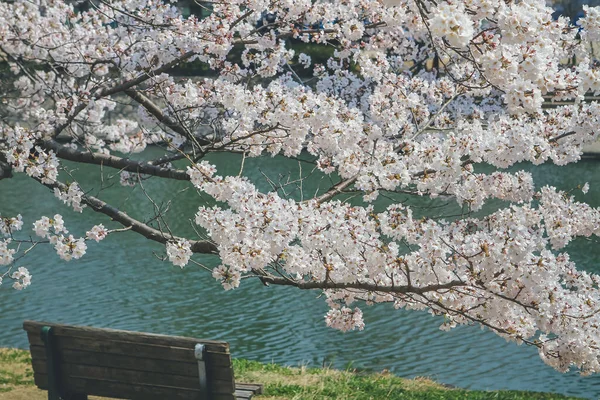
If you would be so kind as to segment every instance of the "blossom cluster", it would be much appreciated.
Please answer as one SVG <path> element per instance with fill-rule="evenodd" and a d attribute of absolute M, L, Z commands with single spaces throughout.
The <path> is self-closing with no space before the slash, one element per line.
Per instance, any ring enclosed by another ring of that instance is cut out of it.
<path fill-rule="evenodd" d="M 72 234 L 67 236 L 60 234 L 62 235 L 50 236 L 50 243 L 54 245 L 56 251 L 60 258 L 66 261 L 70 261 L 73 259 L 79 259 L 86 253 L 87 247 L 85 243 L 84 238 L 74 238 Z"/>
<path fill-rule="evenodd" d="M 473 37 L 474 32 L 473 21 L 468 15 L 462 2 L 448 3 L 444 2 L 437 6 L 433 15 L 429 22 L 431 26 L 432 32 L 435 36 L 446 39 L 452 46 L 461 48 L 466 47 Z"/>
<path fill-rule="evenodd" d="M 166 246 L 166 250 L 168 258 L 170 262 L 177 266 L 183 267 L 188 264 L 189 260 L 192 255 L 192 253 L 189 241 L 185 240 L 181 240 L 174 242 L 167 242 Z"/>
<path fill-rule="evenodd" d="M 84 238 L 74 238 L 64 226 L 64 221 L 61 215 L 57 214 L 51 218 L 44 216 L 39 220 L 35 221 L 33 225 L 33 229 L 37 236 L 48 239 L 50 243 L 54 245 L 55 250 L 61 259 L 68 261 L 81 258 L 85 254 L 87 247 Z"/>
<path fill-rule="evenodd" d="M 362 312 L 359 308 L 351 309 L 347 307 L 342 307 L 338 308 L 332 308 L 325 317 L 327 326 L 340 330 L 345 331 L 356 329 L 360 330 L 364 329 L 364 325 Z"/>
<path fill-rule="evenodd" d="M 0 214 L 0 235 L 6 237 L 10 236 L 13 232 L 20 231 L 23 225 L 22 217 L 19 213 L 16 217 L 2 217 Z"/>
<path fill-rule="evenodd" d="M 17 290 L 21 290 L 27 287 L 31 284 L 31 276 L 28 270 L 24 267 L 19 267 L 11 276 L 11 278 L 16 281 L 13 284 L 13 288 Z M 1 285 L 1 278 L 0 283 Z"/>
<path fill-rule="evenodd" d="M 121 185 L 137 185 L 141 168 L 164 179 L 188 180 L 203 200 L 193 220 L 211 239 L 205 247 L 136 222 L 136 229 L 165 244 L 168 261 L 183 268 L 195 251 L 218 251 L 222 263 L 211 274 L 227 290 L 237 288 L 246 275 L 271 283 L 323 290 L 330 310 L 325 323 L 340 330 L 363 329 L 362 311 L 353 303 L 392 303 L 396 308 L 417 309 L 444 316 L 443 329 L 477 322 L 507 339 L 537 346 L 544 361 L 562 371 L 574 365 L 584 373 L 599 372 L 600 276 L 577 270 L 564 249 L 573 239 L 600 234 L 600 211 L 553 187 L 537 187 L 533 174 L 515 167 L 518 163 L 566 165 L 580 160 L 584 146 L 599 140 L 600 105 L 588 95 L 600 93 L 600 67 L 592 49 L 600 34 L 600 8 L 588 7 L 577 28 L 564 17 L 554 18 L 543 0 L 362 1 L 348 0 L 342 2 L 235 0 L 212 3 L 212 12 L 203 18 L 184 18 L 174 5 L 156 0 L 116 0 L 79 12 L 70 1 L 0 2 L 0 45 L 15 77 L 0 88 L 5 117 L 0 128 L 0 160 L 54 190 L 55 196 L 79 213 L 91 201 L 77 182 L 60 183 L 61 158 L 118 169 Z M 308 194 L 299 178 L 300 197 L 276 186 L 267 192 L 244 167 L 245 158 L 265 155 L 314 163 L 314 174 L 328 175 L 331 187 Z M 69 234 L 59 213 L 34 222 L 35 234 L 50 241 L 63 260 L 80 259 L 86 252 L 86 240 L 100 241 L 110 232 L 102 225 L 93 226 L 82 239 Z M 397 201 L 398 195 L 452 199 L 463 209 L 462 216 L 445 220 Z M 14 234 L 22 227 L 21 217 L 0 218 L 0 264 L 11 265 L 15 258 Z M 219 172 L 213 157 L 226 152 L 243 155 L 239 174 Z M 199 61 L 210 70 L 210 78 L 190 78 L 171 75 L 172 68 Z M 168 155 L 145 163 L 131 160 L 128 155 L 145 151 L 150 144 L 164 147 Z M 132 226 L 127 210 L 92 207 Z M 21 289 L 29 284 L 28 273 L 20 269 L 11 276 Z M 335 196 L 346 192 L 359 195 L 352 203 Z M 327 48 L 324 61 L 312 48 Z M 301 54 L 293 44 L 300 41 L 306 43 Z"/>
<path fill-rule="evenodd" d="M 48 151 L 33 143 L 40 135 L 32 132 L 31 132 L 19 126 L 12 128 L 8 128 L 0 127 L 0 136 L 6 139 L 6 148 L 5 153 L 7 160 L 13 167 L 16 172 L 25 172 L 30 176 L 38 179 L 43 183 L 54 183 L 58 175 L 58 160 L 52 150 Z"/>
<path fill-rule="evenodd" d="M 12 239 L 8 238 L 6 239 L 0 240 L 0 265 L 8 265 L 12 263 L 13 261 L 13 255 L 15 254 L 16 250 L 9 248 L 10 243 L 11 245 Z"/>
<path fill-rule="evenodd" d="M 68 187 L 66 191 L 61 191 L 58 187 L 54 188 L 54 195 L 64 203 L 72 207 L 74 211 L 82 212 L 86 205 L 82 203 L 82 199 L 84 194 L 77 183 L 73 181 Z"/>
<path fill-rule="evenodd" d="M 89 231 L 86 232 L 86 239 L 94 240 L 97 242 L 99 242 L 104 239 L 108 235 L 108 231 L 103 225 L 103 224 L 93 226 Z"/>
<path fill-rule="evenodd" d="M 556 248 L 564 247 L 573 237 L 600 235 L 600 210 L 578 202 L 552 187 L 545 187 L 512 205 L 480 219 L 470 218 L 450 223 L 424 219 L 415 221 L 410 207 L 390 206 L 385 212 L 375 213 L 372 207 L 365 208 L 343 204 L 338 201 L 298 203 L 283 199 L 273 193 L 261 194 L 246 179 L 229 177 L 202 184 L 202 190 L 229 204 L 229 209 L 200 207 L 196 220 L 217 244 L 224 264 L 214 270 L 213 276 L 228 289 L 238 286 L 241 277 L 274 268 L 299 285 L 315 282 L 341 287 L 326 290 L 331 309 L 326 318 L 328 325 L 344 330 L 363 328 L 362 313 L 347 306 L 358 300 L 373 302 L 393 302 L 397 308 L 418 309 L 429 308 L 432 313 L 446 315 L 445 328 L 477 321 L 498 329 L 507 339 L 532 343 L 543 339 L 538 330 L 554 336 L 552 342 L 540 347 L 546 362 L 561 370 L 565 359 L 556 356 L 557 348 L 568 347 L 575 337 L 584 347 L 593 345 L 596 336 L 585 327 L 600 326 L 596 310 L 600 305 L 600 297 L 595 288 L 600 277 L 575 270 L 566 253 L 555 254 L 547 249 L 549 244 Z M 586 373 L 597 371 L 600 365 L 594 354 L 577 352 L 568 360 Z M 417 288 L 446 286 L 456 288 L 448 291 L 431 290 L 417 295 L 389 290 L 395 286 Z M 366 293 L 351 289 L 355 287 L 371 287 Z M 550 297 L 551 302 L 541 304 L 540 296 Z M 410 246 L 412 251 L 401 250 L 404 245 Z M 559 222 L 553 215 L 565 215 Z M 532 206 L 540 198 L 540 208 Z M 578 335 L 571 330 L 578 326 Z"/>
<path fill-rule="evenodd" d="M 35 221 L 33 225 L 36 235 L 41 237 L 46 238 L 50 237 L 51 233 L 57 234 L 64 233 L 68 233 L 64 226 L 64 221 L 61 215 L 57 214 L 52 218 L 43 216 L 40 220 Z M 52 232 L 50 231 L 52 228 Z"/>
<path fill-rule="evenodd" d="M 224 265 L 221 265 L 213 269 L 212 275 L 216 280 L 220 282 L 225 290 L 229 290 L 237 288 L 239 286 L 241 277 L 241 272 L 234 268 L 230 268 Z"/>

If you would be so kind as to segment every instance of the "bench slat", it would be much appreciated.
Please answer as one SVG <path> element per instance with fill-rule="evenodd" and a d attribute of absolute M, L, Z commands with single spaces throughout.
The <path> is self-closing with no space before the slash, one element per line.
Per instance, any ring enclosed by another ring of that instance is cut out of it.
<path fill-rule="evenodd" d="M 211 398 L 214 396 L 232 396 L 233 391 L 228 390 L 230 386 L 228 381 L 214 380 L 210 383 L 213 390 L 210 394 Z M 48 390 L 48 375 L 41 371 L 34 370 L 34 382 L 39 389 Z M 70 376 L 70 377 L 64 379 L 62 383 L 66 385 L 72 393 L 77 391 L 77 386 L 73 386 L 73 381 L 77 384 L 83 379 L 87 379 L 98 380 L 93 377 Z M 178 387 L 175 385 L 157 385 L 145 383 L 137 383 L 137 385 L 142 385 L 149 389 L 153 387 L 161 388 L 166 386 L 174 390 L 178 388 L 184 390 L 199 391 L 199 384 L 195 388 L 183 387 Z M 98 378 L 99 380 L 125 384 L 132 384 L 129 382 L 123 382 L 119 379 L 113 380 L 110 379 Z M 87 394 L 109 397 L 111 395 L 101 394 L 89 393 Z M 119 398 L 114 392 L 111 397 Z M 123 395 L 120 392 L 119 395 Z"/>
<path fill-rule="evenodd" d="M 255 394 L 262 394 L 263 392 L 263 385 L 261 384 L 237 383 L 235 385 L 236 391 L 237 389 L 242 390 L 251 391 Z"/>
<path fill-rule="evenodd" d="M 177 374 L 185 376 L 198 377 L 198 368 L 197 364 L 193 363 L 164 360 L 157 360 L 149 359 L 141 364 L 140 359 L 125 355 L 102 353 L 93 353 L 67 349 L 61 350 L 61 358 L 63 362 L 85 365 L 95 365 L 103 367 L 108 367 L 118 365 L 124 369 L 152 372 L 163 372 L 166 370 L 173 374 Z M 32 360 L 45 364 L 46 360 L 45 349 L 39 346 L 30 346 Z"/>
<path fill-rule="evenodd" d="M 254 393 L 251 391 L 241 390 L 237 390 L 236 389 L 235 394 L 236 399 L 242 400 L 249 399 L 253 396 Z"/>
<path fill-rule="evenodd" d="M 90 338 L 85 338 L 61 336 L 55 336 L 56 340 L 60 343 L 62 348 L 76 350 L 92 351 L 106 353 L 125 354 L 134 355 L 140 358 L 149 358 L 165 360 L 187 361 L 192 363 L 196 362 L 194 355 L 193 350 L 186 348 L 167 346 L 159 346 L 155 345 L 104 340 L 90 340 Z M 39 345 L 35 333 L 28 333 L 30 343 L 33 345 Z"/>
<path fill-rule="evenodd" d="M 97 396 L 114 397 L 118 392 L 118 398 L 122 398 L 134 400 L 162 400 L 166 399 L 183 400 L 200 400 L 200 389 L 195 390 L 172 387 L 161 387 L 138 384 L 124 383 L 107 380 L 93 379 L 89 379 L 70 377 L 68 383 L 70 390 L 74 393 L 84 393 Z M 47 375 L 34 373 L 34 379 L 36 384 L 41 383 L 40 387 L 47 387 Z M 234 398 L 231 394 L 229 400 Z"/>
<path fill-rule="evenodd" d="M 70 364 L 66 363 L 60 363 L 60 369 L 61 375 L 72 377 L 88 377 L 96 379 L 103 379 L 125 383 L 130 382 L 134 384 L 141 384 L 163 386 L 171 386 L 194 389 L 198 389 L 198 378 L 189 376 L 155 372 L 140 371 L 121 369 L 99 366 Z M 46 363 L 34 360 L 32 363 L 33 367 L 36 372 L 47 374 Z"/>
<path fill-rule="evenodd" d="M 54 340 L 59 351 L 68 350 L 73 350 L 111 354 L 124 355 L 141 359 L 151 359 L 171 361 L 187 362 L 197 364 L 194 354 L 194 350 L 175 347 L 159 346 L 155 346 L 147 344 L 137 344 L 131 345 L 127 342 L 123 342 L 104 340 L 95 340 L 62 336 L 54 336 Z M 206 359 L 210 366 L 227 366 L 231 365 L 231 355 L 228 353 L 209 351 L 205 352 Z M 32 347 L 35 346 L 44 347 L 43 343 L 40 343 L 39 336 L 32 333 L 28 333 L 29 341 Z"/>
<path fill-rule="evenodd" d="M 91 360 L 86 365 L 78 364 L 74 364 L 64 361 L 60 363 L 61 374 L 71 376 L 83 376 L 100 377 L 116 381 L 140 383 L 151 385 L 151 384 L 194 388 L 198 388 L 199 380 L 197 372 L 195 376 L 177 374 L 173 371 L 167 368 L 157 371 L 130 370 L 118 364 L 102 365 Z M 214 392 L 225 393 L 231 393 L 234 386 L 231 381 L 231 377 L 233 372 L 231 367 L 228 369 L 223 368 L 212 371 L 209 382 Z M 32 364 L 35 371 L 45 374 L 47 373 L 47 367 L 45 361 L 33 359 Z"/>
<path fill-rule="evenodd" d="M 197 343 L 202 343 L 206 345 L 207 350 L 211 351 L 229 353 L 229 347 L 228 342 L 190 338 L 188 337 L 172 336 L 119 330 L 100 328 L 72 326 L 60 324 L 32 321 L 25 321 L 23 327 L 27 332 L 31 332 L 37 335 L 43 326 L 52 326 L 54 331 L 54 336 L 67 336 L 87 338 L 91 338 L 95 340 L 105 339 L 113 341 L 119 341 L 135 343 L 140 343 L 193 349 Z"/>

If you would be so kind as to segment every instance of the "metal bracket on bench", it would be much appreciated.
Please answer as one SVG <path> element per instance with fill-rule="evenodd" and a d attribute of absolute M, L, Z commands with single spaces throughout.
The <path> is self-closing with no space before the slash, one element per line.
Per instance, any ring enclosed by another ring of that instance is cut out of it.
<path fill-rule="evenodd" d="M 199 376 L 199 380 L 201 392 L 202 399 L 208 400 L 208 390 L 206 370 L 205 353 L 206 349 L 204 344 L 195 344 L 194 354 L 196 359 L 198 363 Z"/>
<path fill-rule="evenodd" d="M 41 337 L 46 349 L 46 358 L 48 381 L 48 400 L 61 400 L 60 374 L 56 349 L 56 345 L 54 337 L 54 333 L 52 327 L 46 326 L 41 327 Z"/>

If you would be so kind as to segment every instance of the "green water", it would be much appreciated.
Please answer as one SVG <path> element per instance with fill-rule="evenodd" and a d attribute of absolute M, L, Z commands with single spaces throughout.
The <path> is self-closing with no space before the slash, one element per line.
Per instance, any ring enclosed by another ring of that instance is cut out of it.
<path fill-rule="evenodd" d="M 600 397 L 600 376 L 582 378 L 575 373 L 561 374 L 544 365 L 533 348 L 517 346 L 475 326 L 461 327 L 447 333 L 439 330 L 440 320 L 425 313 L 397 311 L 386 305 L 364 308 L 366 327 L 362 332 L 341 333 L 325 327 L 323 316 L 327 309 L 318 292 L 301 292 L 292 288 L 266 287 L 256 281 L 244 281 L 239 289 L 225 293 L 208 272 L 194 266 L 181 269 L 159 259 L 164 253 L 164 247 L 129 231 L 110 237 L 101 243 L 89 242 L 87 255 L 80 260 L 64 263 L 50 248 L 34 250 L 23 262 L 33 274 L 32 287 L 18 293 L 5 284 L 0 287 L 0 346 L 27 347 L 27 341 L 21 326 L 23 320 L 30 319 L 228 340 L 234 356 L 292 365 L 304 364 L 362 368 L 376 371 L 386 369 L 405 377 L 428 376 L 447 384 L 476 389 L 519 389 L 556 392 L 592 398 Z M 0 215 L 22 214 L 26 229 L 42 215 L 62 214 L 68 229 L 76 236 L 83 235 L 87 229 L 100 222 L 109 227 L 118 227 L 106 217 L 87 209 L 78 216 L 57 200 L 50 191 L 24 176 L 0 180 Z M 78 166 L 72 173 L 86 190 L 113 205 L 128 210 L 136 219 L 147 220 L 154 215 L 153 206 L 141 189 L 119 187 L 117 178 L 109 179 L 114 170 L 105 169 L 103 184 L 98 167 Z M 203 200 L 186 182 L 168 182 L 158 177 L 144 181 L 144 187 L 158 206 L 172 201 L 167 217 L 174 234 L 191 237 L 195 235 L 190 220 Z M 570 189 L 587 181 L 592 186 L 585 200 L 600 207 L 600 161 L 585 161 L 566 168 L 544 166 L 535 169 L 536 183 Z M 266 157 L 246 160 L 244 173 L 266 190 L 270 187 L 263 175 L 275 182 L 286 182 L 310 174 L 311 164 Z M 568 248 L 580 267 L 600 273 L 600 248 L 582 239 Z M 218 164 L 219 174 L 238 174 L 240 157 L 220 154 L 212 160 Z M 330 184 L 330 178 L 314 175 L 302 187 L 305 194 L 312 194 Z M 210 267 L 219 264 L 215 256 L 198 256 L 194 259 Z M 423 200 L 415 205 L 429 210 L 444 201 Z M 450 213 L 457 206 L 439 208 L 440 213 Z M 383 208 L 388 200 L 382 199 L 378 206 Z M 301 192 L 296 188 L 292 196 L 299 197 Z"/>

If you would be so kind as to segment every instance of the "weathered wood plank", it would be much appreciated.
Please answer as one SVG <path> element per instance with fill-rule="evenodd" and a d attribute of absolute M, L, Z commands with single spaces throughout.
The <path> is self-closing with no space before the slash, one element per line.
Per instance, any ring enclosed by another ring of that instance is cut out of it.
<path fill-rule="evenodd" d="M 212 380 L 214 381 L 209 381 L 209 390 L 210 396 L 218 396 L 222 395 L 225 396 L 232 395 L 235 390 L 231 390 L 229 381 Z M 45 373 L 34 370 L 34 381 L 37 387 L 43 390 L 48 390 L 48 377 Z M 88 379 L 83 377 L 64 377 L 61 382 L 69 391 L 77 391 L 79 386 L 77 386 L 81 379 Z M 121 393 L 112 393 L 112 395 L 103 394 L 103 396 L 120 398 Z M 155 387 L 150 384 L 140 384 L 148 388 Z M 174 389 L 177 388 L 173 385 L 165 385 Z M 200 390 L 200 386 L 196 385 L 196 390 Z M 115 381 L 117 383 L 130 384 L 128 383 Z M 182 388 L 182 390 L 188 390 L 191 388 Z M 160 388 L 164 386 L 158 385 L 156 387 Z M 93 395 L 95 393 L 87 393 Z M 94 379 L 92 376 L 89 379 Z M 72 385 L 75 381 L 75 386 Z"/>
<path fill-rule="evenodd" d="M 234 394 L 235 394 L 236 399 L 242 400 L 249 399 L 255 394 L 251 391 L 241 390 L 236 390 Z"/>
<path fill-rule="evenodd" d="M 103 353 L 94 353 L 83 351 L 64 349 L 60 352 L 62 362 L 74 364 L 87 365 L 96 365 L 102 367 L 118 366 L 124 369 L 139 371 L 155 372 L 160 373 L 168 370 L 172 374 L 178 374 L 183 376 L 198 377 L 198 368 L 197 363 L 193 363 L 150 359 L 145 360 L 124 355 Z M 45 365 L 46 360 L 45 353 L 45 349 L 39 346 L 31 346 L 32 361 Z M 45 366 L 40 368 L 45 372 Z"/>
<path fill-rule="evenodd" d="M 193 349 L 197 343 L 202 343 L 206 345 L 208 351 L 229 353 L 229 346 L 227 342 L 176 336 L 172 336 L 119 330 L 100 328 L 73 326 L 52 323 L 32 321 L 24 321 L 23 326 L 25 331 L 38 335 L 43 326 L 52 326 L 54 331 L 54 336 L 67 336 L 87 338 L 92 338 L 95 340 L 107 339 L 113 341 L 118 341 L 134 343 L 140 343 Z M 41 337 L 39 343 L 41 345 Z"/>
<path fill-rule="evenodd" d="M 126 383 L 166 386 L 171 386 L 194 389 L 198 389 L 199 381 L 197 377 L 189 376 L 184 376 L 165 372 L 155 372 L 139 371 L 107 367 L 91 365 L 84 365 L 61 363 L 60 368 L 61 375 L 69 377 L 98 379 Z M 38 361 L 33 361 L 32 364 L 35 371 L 41 373 L 47 373 L 46 363 Z"/>
<path fill-rule="evenodd" d="M 47 374 L 41 374 L 34 370 L 34 382 L 37 387 L 43 390 L 48 390 L 48 378 Z"/>
<path fill-rule="evenodd" d="M 148 344 L 115 341 L 113 340 L 107 340 L 75 337 L 55 336 L 59 342 L 62 342 L 62 347 L 75 350 L 82 350 L 106 353 L 127 354 L 135 355 L 136 357 L 195 362 L 194 352 L 193 349 L 170 346 L 163 346 Z"/>
<path fill-rule="evenodd" d="M 251 391 L 255 394 L 262 394 L 263 392 L 263 385 L 261 384 L 241 383 L 236 383 L 235 386 L 236 390 L 240 390 Z"/>
<path fill-rule="evenodd" d="M 194 390 L 162 386 L 164 387 L 136 384 L 115 382 L 108 380 L 89 379 L 79 378 L 70 378 L 68 381 L 69 392 L 78 393 L 86 393 L 90 395 L 121 398 L 135 400 L 162 400 L 166 399 L 181 400 L 201 400 L 201 393 L 199 389 Z M 37 382 L 47 382 L 47 376 L 35 373 L 33 379 Z M 218 394 L 219 397 L 227 398 L 226 395 Z M 233 399 L 234 395 L 229 395 L 229 399 Z"/>
<path fill-rule="evenodd" d="M 123 382 L 131 382 L 172 386 L 196 388 L 199 384 L 198 369 L 195 365 L 195 375 L 185 370 L 186 374 L 180 374 L 169 368 L 157 368 L 153 371 L 147 371 L 136 369 L 128 369 L 121 365 L 112 363 L 103 363 L 109 365 L 101 365 L 93 360 L 88 359 L 86 365 L 78 364 L 74 364 L 69 361 L 63 360 L 59 365 L 61 370 L 61 374 L 69 376 L 89 376 L 93 378 L 100 378 Z M 213 391 L 219 392 L 230 393 L 234 390 L 235 386 L 232 377 L 233 371 L 231 367 L 215 369 L 207 371 L 208 385 L 213 387 Z M 35 371 L 40 373 L 47 374 L 47 369 L 46 362 L 42 360 L 32 359 L 32 365 Z M 97 356 L 102 356 L 101 354 L 95 353 L 90 353 Z"/>
<path fill-rule="evenodd" d="M 152 355 L 152 358 L 165 359 L 180 359 L 178 356 L 189 361 L 195 361 L 193 354 L 194 347 L 182 347 L 158 345 L 147 343 L 124 342 L 126 341 L 88 337 L 84 338 L 64 335 L 54 335 L 55 338 L 62 343 L 68 343 L 67 348 L 73 349 L 94 350 L 102 352 L 109 352 L 121 354 L 125 353 L 142 357 L 146 357 Z M 39 333 L 27 332 L 28 338 L 31 344 L 40 346 L 44 345 Z M 212 354 L 230 357 L 229 349 L 225 350 L 221 348 L 207 347 L 206 352 Z M 205 344 L 199 339 L 196 344 L 200 343 Z"/>
<path fill-rule="evenodd" d="M 178 375 L 196 382 L 194 387 L 199 385 L 198 367 L 197 363 L 181 363 L 170 361 L 146 359 L 139 359 L 118 355 L 79 351 L 63 350 L 61 354 L 61 359 L 59 366 L 63 369 L 62 374 L 68 374 L 72 364 L 78 365 L 103 367 L 125 372 L 129 370 L 133 372 L 166 374 L 171 376 Z M 212 367 L 207 370 L 207 378 L 211 392 L 216 393 L 232 393 L 235 388 L 232 365 L 226 367 Z M 32 346 L 32 362 L 35 372 L 46 374 L 46 362 L 45 357 L 38 357 L 45 354 L 45 349 L 38 346 Z M 47 388 L 41 386 L 36 382 L 40 388 Z"/>
<path fill-rule="evenodd" d="M 70 350 L 74 350 L 122 355 L 126 355 L 136 358 L 186 362 L 193 363 L 197 363 L 194 354 L 194 350 L 177 347 L 161 346 L 155 346 L 148 344 L 133 344 L 125 342 L 114 341 L 103 339 L 81 338 L 65 336 L 54 336 L 54 340 L 59 351 Z M 211 366 L 226 366 L 231 365 L 231 355 L 227 352 L 217 352 L 209 350 L 205 353 L 207 363 Z M 32 347 L 37 346 L 43 347 L 43 344 L 34 333 L 28 333 L 29 340 Z"/>
<path fill-rule="evenodd" d="M 113 354 L 108 354 L 80 351 L 62 350 L 60 366 L 75 364 L 86 366 L 94 366 L 103 367 L 126 371 L 138 371 L 142 373 L 154 373 L 183 376 L 193 379 L 199 385 L 198 367 L 197 363 L 193 363 L 147 359 L 141 359 Z M 232 365 L 226 366 L 213 366 L 207 369 L 207 378 L 210 390 L 215 393 L 233 393 L 235 386 Z M 46 373 L 45 349 L 38 346 L 32 346 L 32 364 L 36 372 Z M 69 373 L 67 368 L 63 373 Z M 36 382 L 39 387 L 45 389 L 41 386 Z"/>
<path fill-rule="evenodd" d="M 197 376 L 197 362 L 194 357 L 194 361 L 180 360 L 175 359 L 171 360 L 159 359 L 147 357 L 141 358 L 136 355 L 121 354 L 115 351 L 111 352 L 100 352 L 90 351 L 83 346 L 75 349 L 67 348 L 58 340 L 58 348 L 62 355 L 62 359 L 66 362 L 82 364 L 86 365 L 98 362 L 102 363 L 102 366 L 109 366 L 114 364 L 121 365 L 127 369 L 147 371 L 161 371 L 167 368 L 182 374 L 189 374 L 184 371 L 190 371 L 192 376 Z M 228 368 L 232 366 L 230 355 L 207 353 L 205 358 L 208 369 Z M 46 355 L 45 348 L 41 346 L 30 345 L 31 354 L 33 359 L 46 360 Z M 139 360 L 144 360 L 143 364 Z"/>

